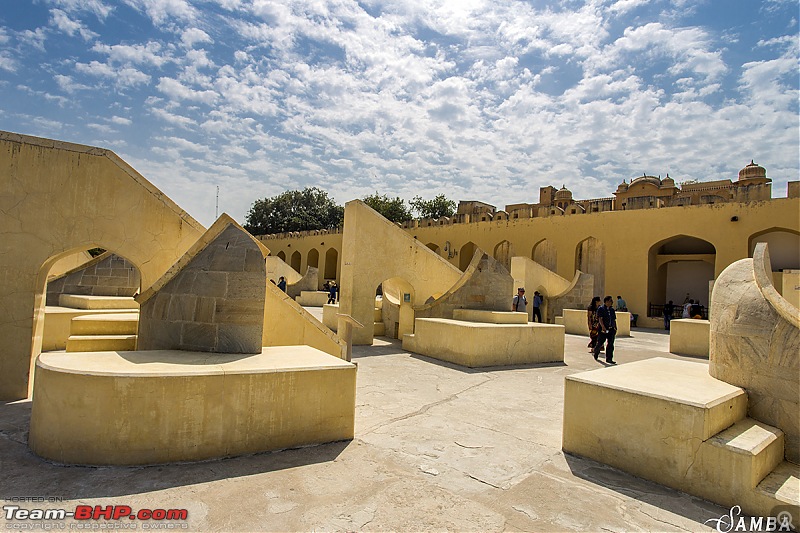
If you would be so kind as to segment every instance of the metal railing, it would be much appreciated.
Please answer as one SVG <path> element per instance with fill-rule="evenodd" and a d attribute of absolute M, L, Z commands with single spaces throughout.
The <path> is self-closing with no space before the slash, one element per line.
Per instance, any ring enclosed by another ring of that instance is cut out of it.
<path fill-rule="evenodd" d="M 650 304 L 649 306 L 648 317 L 654 318 L 663 317 L 664 304 Z M 674 306 L 671 318 L 676 319 L 682 318 L 683 310 L 683 305 L 674 305 Z M 701 308 L 701 315 L 703 319 L 708 319 L 708 311 L 707 307 L 703 306 Z"/>

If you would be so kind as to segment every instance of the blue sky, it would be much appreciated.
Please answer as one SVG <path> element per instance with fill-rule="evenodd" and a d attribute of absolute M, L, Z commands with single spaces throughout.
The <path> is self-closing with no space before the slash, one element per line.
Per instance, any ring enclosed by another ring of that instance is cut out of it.
<path fill-rule="evenodd" d="M 587 1 L 445 0 L 388 1 L 374 0 L 0 0 L 0 129 L 112 149 L 207 227 L 214 219 L 216 185 L 220 186 L 220 208 L 241 222 L 255 199 L 309 186 L 324 188 L 340 203 L 378 191 L 393 196 L 482 200 L 497 205 L 538 201 L 539 186 L 566 184 L 577 198 L 609 197 L 623 179 L 669 173 L 676 181 L 730 179 L 752 159 L 767 168 L 775 196 L 786 196 L 786 181 L 798 180 L 800 140 L 798 109 L 798 5 L 796 0 L 591 0 Z"/>

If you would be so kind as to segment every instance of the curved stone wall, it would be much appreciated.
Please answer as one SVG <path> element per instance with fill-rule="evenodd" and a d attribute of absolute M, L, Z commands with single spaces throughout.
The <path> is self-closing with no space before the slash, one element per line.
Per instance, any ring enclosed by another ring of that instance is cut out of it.
<path fill-rule="evenodd" d="M 800 340 L 800 318 L 796 309 L 780 296 L 772 285 L 770 260 L 766 244 L 761 243 L 756 246 L 753 258 L 737 261 L 724 270 L 715 283 L 712 295 L 713 314 L 711 320 L 710 349 L 710 374 L 715 378 L 746 389 L 749 398 L 748 413 L 752 418 L 775 426 L 784 431 L 786 438 L 786 458 L 793 462 L 800 462 Z"/>

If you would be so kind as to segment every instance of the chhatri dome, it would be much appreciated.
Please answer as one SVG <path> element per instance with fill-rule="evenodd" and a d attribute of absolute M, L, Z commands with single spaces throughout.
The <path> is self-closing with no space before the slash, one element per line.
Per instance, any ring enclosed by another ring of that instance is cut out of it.
<path fill-rule="evenodd" d="M 739 171 L 738 176 L 739 181 L 753 179 L 762 179 L 766 178 L 766 169 L 763 167 L 754 163 L 754 159 L 750 161 L 752 162 Z"/>

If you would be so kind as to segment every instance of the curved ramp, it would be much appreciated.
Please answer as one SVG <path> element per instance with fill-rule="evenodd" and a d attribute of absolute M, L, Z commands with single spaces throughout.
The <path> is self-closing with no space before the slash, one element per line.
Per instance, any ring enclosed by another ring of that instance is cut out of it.
<path fill-rule="evenodd" d="M 780 428 L 786 435 L 786 458 L 796 463 L 800 462 L 800 349 L 800 315 L 797 309 L 782 297 L 772 285 L 772 276 L 768 250 L 766 243 L 758 243 L 752 259 L 743 259 L 732 264 L 721 273 L 714 285 L 711 302 L 712 309 L 710 341 L 710 374 L 715 378 L 746 389 L 749 397 L 748 413 L 752 418 Z"/>

